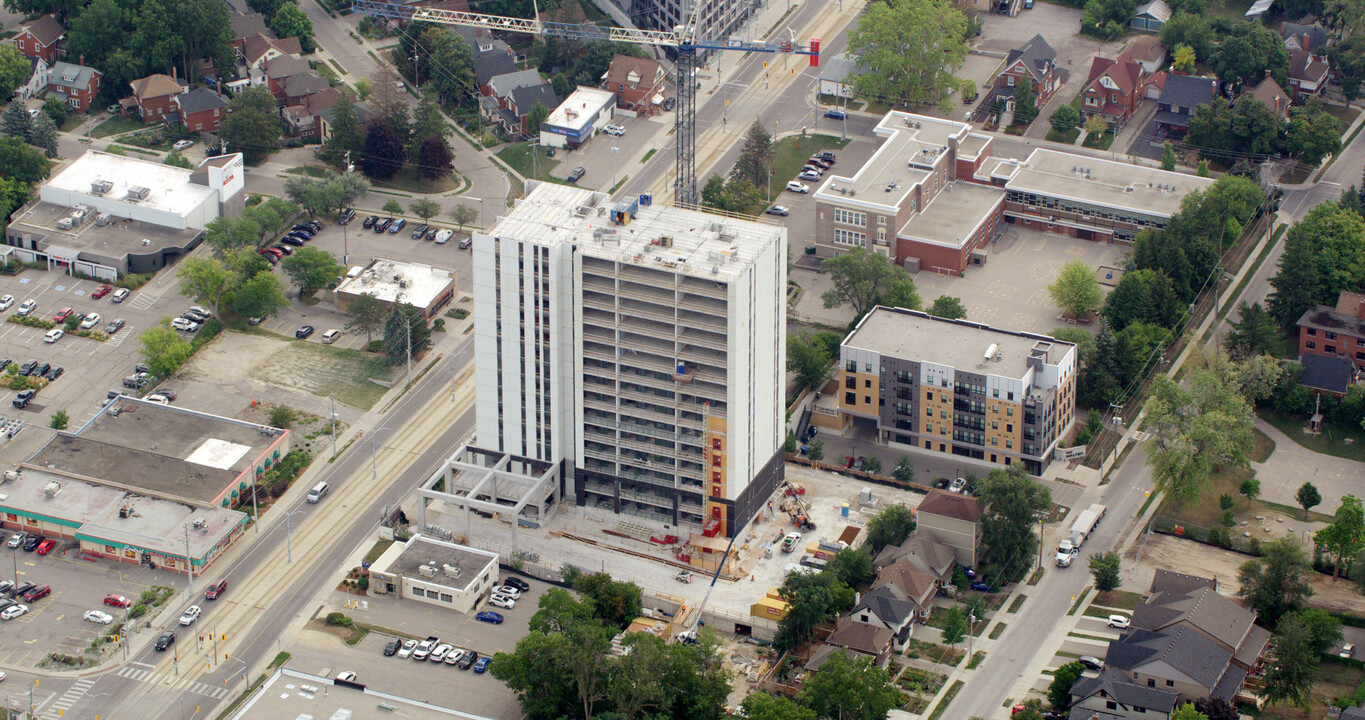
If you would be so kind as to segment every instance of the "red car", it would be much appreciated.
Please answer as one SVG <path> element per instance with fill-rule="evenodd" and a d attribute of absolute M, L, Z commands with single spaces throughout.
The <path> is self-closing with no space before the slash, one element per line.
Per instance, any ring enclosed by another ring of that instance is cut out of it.
<path fill-rule="evenodd" d="M 47 585 L 40 585 L 29 590 L 22 595 L 23 599 L 28 602 L 33 602 L 51 595 L 51 588 Z"/>
<path fill-rule="evenodd" d="M 45 539 L 40 543 L 36 549 L 37 554 L 42 555 L 47 555 L 56 545 L 55 541 L 51 539 Z"/>
<path fill-rule="evenodd" d="M 132 605 L 132 601 L 124 596 L 116 594 L 109 594 L 104 598 L 103 603 L 109 606 L 121 608 L 127 608 Z"/>
<path fill-rule="evenodd" d="M 111 286 L 107 285 L 100 285 L 91 294 L 92 299 L 100 299 L 112 292 Z"/>
<path fill-rule="evenodd" d="M 54 322 L 61 324 L 69 317 L 74 314 L 74 310 L 68 306 L 60 310 L 54 317 Z"/>

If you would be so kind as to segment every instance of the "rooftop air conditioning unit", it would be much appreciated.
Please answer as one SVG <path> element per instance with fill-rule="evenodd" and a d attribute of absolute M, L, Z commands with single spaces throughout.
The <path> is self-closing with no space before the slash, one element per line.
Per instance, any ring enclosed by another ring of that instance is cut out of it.
<path fill-rule="evenodd" d="M 207 522 L 205 518 L 196 518 L 193 524 L 196 529 L 202 529 L 206 527 Z"/>
<path fill-rule="evenodd" d="M 55 481 L 51 481 L 44 488 L 44 495 L 50 498 L 55 497 L 60 493 L 61 485 Z"/>
<path fill-rule="evenodd" d="M 447 564 L 443 564 L 443 569 L 446 575 L 453 578 L 458 578 L 462 575 L 459 567 Z"/>
<path fill-rule="evenodd" d="M 113 222 L 113 217 L 108 213 L 100 213 L 96 215 L 95 224 L 101 227 L 109 225 Z"/>
<path fill-rule="evenodd" d="M 57 221 L 56 227 L 61 230 L 70 230 L 74 224 L 72 217 L 65 217 Z"/>
<path fill-rule="evenodd" d="M 431 578 L 435 576 L 436 572 L 434 567 L 427 565 L 422 565 L 418 567 L 418 574 L 424 577 Z"/>
<path fill-rule="evenodd" d="M 114 184 L 112 181 L 102 180 L 97 180 L 91 183 L 91 194 L 98 196 L 103 196 L 112 190 Z"/>
<path fill-rule="evenodd" d="M 130 202 L 138 202 L 147 199 L 151 192 L 149 188 L 141 186 L 133 186 L 128 189 L 125 199 Z"/>
<path fill-rule="evenodd" d="M 16 481 L 20 478 L 19 471 L 15 470 L 9 470 L 4 472 L 3 479 L 7 481 Z"/>

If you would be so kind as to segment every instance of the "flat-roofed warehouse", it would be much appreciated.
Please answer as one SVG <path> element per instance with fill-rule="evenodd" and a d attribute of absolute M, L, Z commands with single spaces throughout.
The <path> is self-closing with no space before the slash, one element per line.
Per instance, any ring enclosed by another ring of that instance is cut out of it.
<path fill-rule="evenodd" d="M 440 310 L 452 300 L 457 289 L 456 276 L 452 271 L 420 263 L 406 262 L 385 258 L 374 258 L 368 266 L 354 268 L 335 290 L 336 301 L 339 309 L 346 313 L 353 299 L 363 294 L 371 294 L 387 307 L 399 302 L 415 306 L 427 320 L 436 317 Z"/>

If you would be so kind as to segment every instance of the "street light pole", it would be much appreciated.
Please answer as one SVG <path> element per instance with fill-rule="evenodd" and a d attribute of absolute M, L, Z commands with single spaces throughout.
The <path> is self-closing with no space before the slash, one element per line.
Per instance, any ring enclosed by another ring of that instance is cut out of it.
<path fill-rule="evenodd" d="M 287 546 L 287 562 L 292 564 L 292 529 L 291 524 L 292 512 L 286 514 Z"/>
<path fill-rule="evenodd" d="M 332 452 L 332 459 L 335 459 L 337 454 L 336 445 L 336 416 L 335 411 L 334 398 L 329 396 L 331 428 Z"/>
<path fill-rule="evenodd" d="M 613 141 L 613 145 L 611 148 L 613 175 L 612 190 L 615 190 L 617 182 L 617 170 L 616 159 L 619 148 L 618 148 Z"/>
<path fill-rule="evenodd" d="M 187 579 L 188 583 L 187 590 L 190 594 L 193 592 L 192 584 L 193 580 L 192 562 L 190 553 L 189 534 L 189 524 L 187 520 L 184 526 L 184 532 L 186 552 L 186 561 Z"/>

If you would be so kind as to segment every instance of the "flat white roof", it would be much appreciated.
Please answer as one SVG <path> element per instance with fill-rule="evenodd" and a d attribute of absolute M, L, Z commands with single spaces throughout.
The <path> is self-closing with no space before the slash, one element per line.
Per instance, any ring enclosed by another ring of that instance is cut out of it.
<path fill-rule="evenodd" d="M 1065 199 L 1112 208 L 1118 208 L 1140 215 L 1168 218 L 1177 212 L 1185 195 L 1194 190 L 1203 190 L 1214 183 L 1211 179 L 1124 162 L 1118 162 L 1040 148 L 1034 150 L 1005 185 L 1007 190 L 1026 192 L 1047 197 Z"/>
<path fill-rule="evenodd" d="M 567 128 L 574 131 L 580 131 L 592 121 L 600 110 L 615 103 L 615 93 L 589 87 L 579 86 L 570 96 L 551 112 L 545 123 L 557 127 Z"/>
<path fill-rule="evenodd" d="M 846 205 L 853 201 L 876 204 L 889 208 L 898 208 L 909 193 L 929 176 L 929 171 L 948 150 L 950 138 L 960 143 L 966 140 L 970 133 L 970 126 L 964 123 L 896 111 L 887 113 L 874 129 L 875 134 L 886 139 L 867 162 L 860 166 L 852 176 L 830 173 L 815 194 L 816 200 Z"/>
<path fill-rule="evenodd" d="M 90 149 L 46 183 L 44 189 L 49 187 L 75 193 L 92 194 L 93 184 L 100 181 L 111 183 L 111 187 L 101 195 L 107 199 L 122 201 L 134 187 L 147 189 L 146 198 L 130 205 L 153 208 L 183 216 L 187 216 L 217 192 L 208 186 L 191 183 L 190 178 L 193 170 L 165 165 L 159 162 L 115 155 Z"/>
<path fill-rule="evenodd" d="M 584 256 L 631 263 L 710 280 L 727 281 L 740 276 L 767 247 L 786 240 L 786 226 L 661 205 L 640 206 L 634 219 L 622 225 L 612 224 L 613 209 L 634 201 L 633 195 L 614 202 L 606 194 L 560 184 L 529 182 L 527 196 L 487 231 L 487 235 L 550 246 L 566 243 L 574 244 Z"/>
<path fill-rule="evenodd" d="M 378 299 L 389 303 L 404 302 L 421 309 L 427 308 L 454 280 L 452 271 L 420 263 L 410 263 L 384 258 L 376 258 L 359 276 L 347 278 L 337 287 L 337 291 L 358 295 L 368 293 L 373 294 Z"/>

